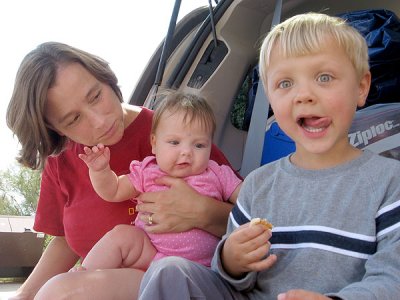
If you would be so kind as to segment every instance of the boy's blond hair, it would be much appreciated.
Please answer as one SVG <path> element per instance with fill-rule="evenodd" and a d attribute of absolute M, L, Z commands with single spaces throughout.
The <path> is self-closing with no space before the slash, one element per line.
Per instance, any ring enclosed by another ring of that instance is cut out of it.
<path fill-rule="evenodd" d="M 368 47 L 364 38 L 356 29 L 347 24 L 345 20 L 319 13 L 307 13 L 294 16 L 275 26 L 268 34 L 264 40 L 261 48 L 260 57 L 260 73 L 264 86 L 266 87 L 267 79 L 266 72 L 270 63 L 271 52 L 275 45 L 279 47 L 280 54 L 284 57 L 294 57 L 316 53 L 323 49 L 327 38 L 332 38 L 346 53 L 353 65 L 360 79 L 369 70 L 368 57 Z"/>

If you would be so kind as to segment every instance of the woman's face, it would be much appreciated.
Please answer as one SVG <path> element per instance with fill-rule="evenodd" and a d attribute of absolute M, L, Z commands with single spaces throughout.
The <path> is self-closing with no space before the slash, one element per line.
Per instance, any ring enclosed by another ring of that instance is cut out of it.
<path fill-rule="evenodd" d="M 57 72 L 56 81 L 54 86 L 48 90 L 45 111 L 46 119 L 56 132 L 78 143 L 91 146 L 101 143 L 108 145 L 112 145 L 118 142 L 122 138 L 125 126 L 124 121 L 124 113 L 119 99 L 110 86 L 99 81 L 81 65 L 77 63 L 72 63 L 60 66 Z"/>

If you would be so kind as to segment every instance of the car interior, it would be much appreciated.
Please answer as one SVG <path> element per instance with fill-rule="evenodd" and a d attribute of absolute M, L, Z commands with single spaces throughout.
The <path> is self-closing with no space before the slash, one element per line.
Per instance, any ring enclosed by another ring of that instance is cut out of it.
<path fill-rule="evenodd" d="M 180 1 L 176 2 L 171 19 L 171 24 L 166 37 L 155 51 L 130 97 L 130 103 L 153 108 L 162 100 L 162 91 L 171 89 L 200 94 L 208 100 L 217 118 L 217 129 L 213 141 L 225 154 L 235 169 L 245 176 L 251 171 L 261 165 L 265 136 L 273 113 L 269 109 L 268 102 L 261 84 L 255 85 L 252 73 L 257 65 L 261 42 L 272 26 L 296 14 L 308 12 L 321 12 L 332 15 L 336 15 L 363 10 L 389 10 L 399 17 L 400 13 L 400 2 L 392 0 L 337 1 L 333 0 L 285 0 L 270 1 L 262 0 L 222 0 L 215 3 L 205 2 L 205 6 L 194 10 L 176 24 L 176 18 Z M 252 111 L 245 107 L 240 116 L 232 116 L 241 98 L 246 103 L 241 105 L 248 106 L 249 85 L 253 96 Z M 395 126 L 397 134 L 394 139 L 398 148 L 400 139 L 399 127 Z M 400 115 L 400 109 L 395 105 L 396 115 Z M 234 123 L 248 123 L 242 127 Z M 361 138 L 362 130 L 357 129 Z M 397 97 L 393 102 L 399 102 Z"/>
<path fill-rule="evenodd" d="M 400 87 L 400 20 L 400 0 L 351 0 L 347 1 L 329 0 L 204 0 L 204 6 L 192 11 L 177 22 L 181 0 L 176 0 L 168 30 L 163 28 L 166 32 L 166 36 L 160 43 L 149 60 L 134 88 L 129 99 L 129 103 L 154 109 L 163 99 L 164 92 L 173 89 L 185 92 L 199 94 L 207 99 L 216 116 L 217 126 L 213 141 L 224 153 L 234 168 L 244 177 L 258 167 L 294 151 L 295 145 L 276 124 L 257 71 L 259 50 L 264 37 L 274 25 L 294 15 L 309 12 L 321 12 L 335 16 L 359 11 L 362 18 L 368 19 L 368 12 L 375 10 L 387 10 L 397 15 L 398 26 L 394 30 L 393 34 L 397 34 L 397 40 L 391 44 L 396 61 L 387 63 L 392 65 L 391 72 L 397 71 L 397 75 L 389 74 L 387 80 Z M 357 111 L 349 136 L 351 143 L 361 149 L 368 148 L 378 153 L 400 160 L 400 89 L 396 88 L 396 94 L 376 100 L 376 104 Z M 29 274 L 40 257 L 43 244 L 43 237 L 38 238 L 31 230 L 33 219 L 16 218 L 13 220 L 3 219 L 4 243 L 0 252 L 0 257 L 5 258 L 0 265 L 0 276 L 19 276 Z M 4 253 L 11 253 L 15 259 L 19 253 L 13 252 L 16 244 L 27 260 L 16 262 Z M 8 224 L 16 224 L 17 230 Z M 20 233 L 16 241 L 15 232 Z"/>

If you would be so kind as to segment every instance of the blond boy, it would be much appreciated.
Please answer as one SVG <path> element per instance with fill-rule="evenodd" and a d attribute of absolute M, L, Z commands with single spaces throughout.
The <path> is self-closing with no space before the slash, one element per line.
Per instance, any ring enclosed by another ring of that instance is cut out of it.
<path fill-rule="evenodd" d="M 208 299 L 315 299 L 397 299 L 400 294 L 400 195 L 400 165 L 398 161 L 382 157 L 367 151 L 363 152 L 351 146 L 348 140 L 348 133 L 356 108 L 364 104 L 368 94 L 371 78 L 368 65 L 368 49 L 361 35 L 341 19 L 322 14 L 310 13 L 293 17 L 275 27 L 267 36 L 262 45 L 260 57 L 261 77 L 277 121 L 281 128 L 296 142 L 296 150 L 293 154 L 255 170 L 244 181 L 237 203 L 230 216 L 227 233 L 217 247 L 212 264 L 215 273 L 181 259 L 169 259 L 154 265 L 144 277 L 141 288 L 142 299 L 185 299 L 202 296 Z M 260 225 L 248 227 L 248 222 L 255 217 L 267 218 L 274 226 L 272 232 Z M 172 291 L 167 289 L 169 276 L 178 284 L 185 284 L 188 288 Z"/>

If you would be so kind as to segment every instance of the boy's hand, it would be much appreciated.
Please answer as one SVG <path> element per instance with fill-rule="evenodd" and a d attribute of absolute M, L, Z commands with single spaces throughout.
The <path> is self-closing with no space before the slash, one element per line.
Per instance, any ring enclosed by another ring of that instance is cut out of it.
<path fill-rule="evenodd" d="M 277 259 L 276 255 L 270 255 L 266 257 L 270 248 L 269 238 L 270 240 L 272 233 L 261 224 L 252 226 L 248 223 L 241 226 L 233 232 L 226 240 L 223 247 L 221 257 L 223 266 L 226 272 L 233 277 L 240 277 L 245 273 L 253 271 L 258 272 L 270 268 L 275 263 Z"/>
<path fill-rule="evenodd" d="M 79 158 L 83 160 L 91 171 L 95 171 L 95 172 L 104 170 L 109 165 L 110 157 L 110 151 L 108 147 L 106 147 L 102 144 L 98 144 L 97 146 L 93 146 L 92 148 L 84 146 L 84 150 L 85 154 L 78 154 Z"/>

